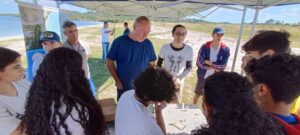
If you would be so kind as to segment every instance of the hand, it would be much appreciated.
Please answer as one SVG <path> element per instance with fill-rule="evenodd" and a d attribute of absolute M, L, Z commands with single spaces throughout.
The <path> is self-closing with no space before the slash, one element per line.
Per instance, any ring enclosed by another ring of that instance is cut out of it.
<path fill-rule="evenodd" d="M 122 90 L 123 88 L 123 86 L 121 82 L 119 81 L 118 80 L 115 84 L 115 86 L 116 86 L 118 90 Z"/>
<path fill-rule="evenodd" d="M 173 81 L 177 89 L 178 88 L 179 90 L 181 81 L 180 79 L 176 77 L 177 78 L 173 78 Z"/>
<path fill-rule="evenodd" d="M 216 71 L 214 72 L 220 72 L 222 70 L 217 69 L 213 69 Z"/>
<path fill-rule="evenodd" d="M 165 102 L 159 102 L 155 104 L 155 111 L 156 113 L 160 113 L 167 105 L 167 103 Z"/>
<path fill-rule="evenodd" d="M 205 60 L 204 63 L 210 66 L 214 65 L 211 63 L 213 62 L 207 61 L 209 60 Z"/>
<path fill-rule="evenodd" d="M 175 83 L 179 85 L 180 85 L 181 81 L 180 78 L 176 77 L 177 78 L 174 78 Z"/>

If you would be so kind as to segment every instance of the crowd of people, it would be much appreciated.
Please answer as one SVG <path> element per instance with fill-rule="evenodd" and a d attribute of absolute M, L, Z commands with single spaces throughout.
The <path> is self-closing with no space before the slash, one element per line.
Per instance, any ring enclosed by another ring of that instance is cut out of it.
<path fill-rule="evenodd" d="M 300 57 L 291 53 L 289 33 L 282 31 L 265 30 L 259 32 L 242 46 L 246 54 L 243 58 L 242 67 L 246 74 L 245 76 L 232 72 L 225 71 L 230 54 L 230 48 L 221 41 L 225 33 L 225 29 L 221 27 L 214 28 L 211 34 L 212 40 L 202 45 L 195 61 L 192 47 L 184 42 L 188 31 L 186 27 L 179 24 L 174 26 L 171 33 L 173 38 L 172 42 L 164 44 L 157 56 L 152 43 L 147 37 L 151 30 L 151 22 L 146 16 L 140 16 L 134 22 L 132 32 L 128 27 L 128 23 L 124 23 L 125 31 L 110 44 L 109 35 L 113 35 L 115 30 L 108 28 L 108 22 L 104 22 L 104 26 L 101 30 L 102 40 L 102 61 L 106 63 L 108 69 L 115 83 L 117 94 L 117 106 L 115 120 L 115 135 L 163 135 L 167 134 L 164 118 L 161 111 L 170 103 L 181 103 L 184 84 L 185 79 L 191 71 L 194 63 L 197 67 L 197 80 L 193 102 L 197 105 L 199 97 L 203 96 L 202 110 L 207 120 L 207 125 L 200 125 L 190 133 L 194 135 L 300 135 L 299 99 L 300 101 Z M 0 133 L 6 135 L 102 135 L 109 134 L 105 122 L 102 110 L 95 97 L 95 92 L 91 86 L 90 72 L 87 62 L 88 57 L 86 50 L 78 40 L 78 32 L 76 24 L 67 20 L 63 25 L 64 33 L 67 37 L 66 42 L 62 43 L 57 33 L 50 31 L 42 32 L 40 41 L 46 54 L 38 69 L 33 81 L 29 82 L 25 80 L 19 52 L 0 47 Z M 148 107 L 154 106 L 152 110 Z"/>

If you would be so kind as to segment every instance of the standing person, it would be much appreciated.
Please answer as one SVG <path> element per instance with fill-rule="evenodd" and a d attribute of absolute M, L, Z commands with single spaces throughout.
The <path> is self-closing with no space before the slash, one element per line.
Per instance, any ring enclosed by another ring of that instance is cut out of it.
<path fill-rule="evenodd" d="M 163 45 L 159 52 L 157 66 L 162 67 L 162 63 L 164 64 L 163 66 L 168 72 L 172 74 L 174 79 L 180 86 L 180 91 L 178 95 L 178 100 L 181 101 L 185 77 L 188 75 L 192 68 L 193 52 L 193 51 L 192 47 L 183 43 L 187 33 L 185 26 L 178 24 L 173 27 L 172 31 L 173 41 L 170 43 Z"/>
<path fill-rule="evenodd" d="M 265 55 L 265 57 L 258 59 L 254 59 L 248 63 L 245 69 L 249 79 L 254 85 L 254 96 L 257 102 L 259 107 L 264 111 L 268 113 L 281 124 L 282 128 L 286 135 L 300 135 L 300 117 L 294 114 L 290 113 L 290 108 L 292 103 L 300 94 L 300 56 L 298 56 L 287 54 L 276 54 L 272 56 Z"/>
<path fill-rule="evenodd" d="M 230 54 L 230 49 L 225 44 L 221 42 L 221 40 L 225 32 L 223 28 L 221 27 L 216 27 L 213 31 L 212 36 L 213 40 L 205 43 L 200 49 L 198 53 L 198 57 L 196 61 L 198 63 L 196 63 L 198 67 L 197 74 L 197 83 L 194 98 L 192 103 L 197 104 L 199 97 L 199 96 L 203 94 L 203 87 L 205 78 L 216 72 L 222 71 L 226 68 L 227 64 Z"/>
<path fill-rule="evenodd" d="M 6 48 L 0 47 L 0 131 L 1 135 L 8 135 L 16 129 L 19 124 L 21 120 L 22 115 L 24 114 L 25 108 L 26 97 L 30 86 L 29 82 L 23 79 L 23 69 L 21 65 L 21 60 L 20 56 L 22 56 L 17 52 Z"/>
<path fill-rule="evenodd" d="M 265 30 L 260 32 L 247 42 L 243 45 L 242 49 L 246 52 L 245 56 L 243 58 L 242 68 L 244 69 L 247 65 L 248 62 L 252 59 L 259 59 L 265 56 L 271 56 L 275 54 L 290 53 L 290 43 L 289 39 L 290 35 L 288 32 L 284 31 Z M 298 113 L 300 117 L 300 96 L 291 104 L 291 108 L 290 112 L 293 114 L 297 114 Z"/>
<path fill-rule="evenodd" d="M 28 135 L 80 135 L 103 135 L 106 133 L 106 129 L 104 119 L 101 108 L 91 92 L 89 83 L 82 68 L 82 57 L 76 51 L 66 48 L 58 48 L 53 50 L 48 54 L 45 57 L 40 67 L 29 91 L 24 115 L 19 129 L 22 133 L 26 133 Z"/>
<path fill-rule="evenodd" d="M 110 42 L 109 38 L 110 36 L 108 35 L 112 35 L 114 34 L 114 30 L 115 29 L 111 30 L 108 28 L 109 26 L 108 22 L 104 22 L 103 25 L 102 29 L 101 27 L 102 44 L 102 57 L 103 63 L 105 63 L 107 54 L 109 49 Z"/>
<path fill-rule="evenodd" d="M 119 99 L 122 94 L 126 91 L 134 88 L 133 86 L 133 82 L 137 76 L 149 66 L 155 66 L 156 55 L 152 43 L 147 37 L 149 33 L 151 28 L 151 24 L 149 19 L 144 16 L 139 16 L 135 21 L 133 27 L 133 31 L 127 35 L 120 36 L 114 40 L 107 56 L 107 62 L 106 60 L 107 67 L 109 71 L 115 82 L 117 89 L 117 99 Z M 114 63 L 114 62 L 116 62 L 116 67 Z"/>
<path fill-rule="evenodd" d="M 192 135 L 284 135 L 279 124 L 271 117 L 262 111 L 257 105 L 253 96 L 253 87 L 247 79 L 236 73 L 223 72 L 219 72 L 212 75 L 206 79 L 204 87 L 203 101 L 202 105 L 204 114 L 207 119 L 208 125 L 203 125 L 197 129 L 193 131 Z"/>
<path fill-rule="evenodd" d="M 117 106 L 115 125 L 116 135 L 165 135 L 166 133 L 165 125 L 162 113 L 162 109 L 166 107 L 166 103 L 172 101 L 178 89 L 174 83 L 172 75 L 168 73 L 165 69 L 159 68 L 155 68 L 149 67 L 142 73 L 138 76 L 134 82 L 135 90 L 130 90 L 124 93 L 120 99 Z M 147 108 L 151 104 L 155 104 L 155 118 Z"/>
<path fill-rule="evenodd" d="M 124 26 L 125 30 L 124 29 L 123 35 L 127 35 L 128 34 L 131 32 L 129 28 L 128 27 L 128 23 L 126 22 L 124 22 Z"/>
<path fill-rule="evenodd" d="M 88 78 L 91 85 L 91 88 L 94 95 L 96 95 L 96 89 L 92 80 L 90 74 L 88 63 L 88 59 L 87 52 L 84 47 L 80 44 L 78 37 L 78 31 L 77 27 L 75 23 L 71 21 L 65 21 L 63 25 L 64 33 L 67 37 L 67 39 L 65 43 L 64 42 L 63 47 L 68 48 L 74 50 L 80 54 L 83 59 L 82 65 L 82 69 L 83 69 L 85 73 L 85 77 L 87 77 L 87 80 Z"/>

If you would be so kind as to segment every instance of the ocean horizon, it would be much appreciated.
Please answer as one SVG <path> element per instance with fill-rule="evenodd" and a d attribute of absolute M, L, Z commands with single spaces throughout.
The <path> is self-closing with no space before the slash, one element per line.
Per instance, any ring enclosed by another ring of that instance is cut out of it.
<path fill-rule="evenodd" d="M 21 19 L 20 17 L 10 16 L 0 16 L 0 39 L 6 39 L 18 37 L 22 37 L 23 36 L 23 32 Z M 70 20 L 73 21 L 78 27 L 78 28 L 82 27 L 98 25 L 102 25 L 103 22 L 98 21 L 94 21 L 76 20 Z"/>

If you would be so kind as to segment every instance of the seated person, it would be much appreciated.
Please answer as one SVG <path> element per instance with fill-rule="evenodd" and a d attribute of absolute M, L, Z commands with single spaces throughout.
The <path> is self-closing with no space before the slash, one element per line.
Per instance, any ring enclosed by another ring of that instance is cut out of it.
<path fill-rule="evenodd" d="M 25 133 L 29 135 L 73 135 L 103 135 L 106 131 L 102 110 L 91 92 L 89 83 L 82 68 L 82 58 L 80 54 L 73 50 L 66 48 L 57 48 L 48 53 L 45 57 L 39 68 L 31 86 L 28 95 L 27 103 L 25 109 L 26 110 L 19 129 L 21 133 Z"/>
<path fill-rule="evenodd" d="M 222 72 L 218 72 L 206 78 L 204 87 L 203 108 L 204 115 L 205 115 L 209 124 L 193 131 L 192 130 L 192 134 L 197 135 L 284 135 L 278 123 L 270 116 L 260 110 L 255 101 L 253 95 L 252 86 L 250 82 L 246 79 L 236 73 Z"/>
<path fill-rule="evenodd" d="M 16 129 L 20 122 L 25 109 L 26 96 L 30 86 L 29 82 L 23 79 L 24 76 L 21 61 L 21 55 L 17 52 L 6 48 L 0 47 L 0 134 L 3 135 L 8 135 Z"/>
<path fill-rule="evenodd" d="M 117 107 L 115 123 L 115 131 L 116 135 L 162 135 L 166 134 L 165 126 L 162 114 L 162 109 L 166 106 L 166 102 L 170 102 L 176 98 L 176 93 L 178 90 L 178 88 L 173 81 L 172 75 L 168 73 L 165 69 L 159 68 L 152 68 L 150 67 L 140 74 L 134 82 L 135 90 L 130 90 L 124 93 L 121 97 L 118 103 Z M 155 119 L 147 108 L 151 104 L 155 104 Z"/>
<path fill-rule="evenodd" d="M 249 62 L 245 70 L 247 74 L 249 79 L 254 85 L 254 95 L 257 102 L 260 108 L 264 111 L 269 113 L 280 123 L 283 128 L 284 132 L 288 135 L 300 135 L 300 118 L 295 115 L 290 113 L 290 106 L 293 101 L 300 95 L 300 57 L 288 54 L 279 54 L 277 55 L 264 57 L 259 60 L 253 60 Z"/>

